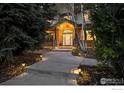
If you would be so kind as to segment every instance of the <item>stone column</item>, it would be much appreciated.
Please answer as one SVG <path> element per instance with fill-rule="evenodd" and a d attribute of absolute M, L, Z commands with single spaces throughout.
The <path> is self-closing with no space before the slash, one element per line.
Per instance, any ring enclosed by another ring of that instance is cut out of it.
<path fill-rule="evenodd" d="M 57 48 L 57 44 L 56 35 L 56 29 L 54 30 L 53 41 L 53 48 Z"/>

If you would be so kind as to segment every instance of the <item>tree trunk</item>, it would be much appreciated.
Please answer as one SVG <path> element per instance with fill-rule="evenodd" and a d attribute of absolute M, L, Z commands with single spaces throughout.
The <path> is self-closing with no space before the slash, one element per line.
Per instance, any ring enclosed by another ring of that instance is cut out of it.
<path fill-rule="evenodd" d="M 85 27 L 85 22 L 84 13 L 84 9 L 82 4 L 81 3 L 81 8 L 82 20 L 82 29 L 84 38 L 82 39 L 84 39 L 83 42 L 83 47 L 85 51 L 87 48 L 87 35 Z"/>
<path fill-rule="evenodd" d="M 80 38 L 79 34 L 77 30 L 77 26 L 76 21 L 74 10 L 74 4 L 73 6 L 69 5 L 71 6 L 68 5 L 68 8 L 73 11 L 70 12 L 72 17 L 73 17 L 74 25 L 75 29 L 74 29 L 77 37 L 76 38 L 76 42 L 79 46 L 80 50 L 83 50 L 83 46 L 80 40 Z"/>

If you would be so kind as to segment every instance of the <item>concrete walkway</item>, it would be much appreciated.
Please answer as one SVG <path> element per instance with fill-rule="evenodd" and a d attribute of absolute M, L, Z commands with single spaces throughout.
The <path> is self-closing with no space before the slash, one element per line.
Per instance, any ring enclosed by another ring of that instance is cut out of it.
<path fill-rule="evenodd" d="M 49 52 L 45 55 L 44 56 L 43 61 L 39 62 L 34 64 L 29 67 L 28 68 L 27 72 L 24 73 L 14 78 L 12 78 L 12 79 L 2 83 L 2 85 L 76 85 L 76 81 L 77 75 L 75 75 L 71 73 L 70 74 L 71 69 L 73 69 L 77 67 L 80 63 L 83 64 L 92 65 L 96 65 L 96 63 L 97 63 L 95 59 L 88 59 L 80 57 L 72 56 L 71 52 Z"/>

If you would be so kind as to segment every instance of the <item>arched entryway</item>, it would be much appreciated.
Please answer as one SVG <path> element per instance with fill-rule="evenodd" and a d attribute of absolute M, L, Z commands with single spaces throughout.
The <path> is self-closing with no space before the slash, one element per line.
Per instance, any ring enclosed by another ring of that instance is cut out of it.
<path fill-rule="evenodd" d="M 73 44 L 75 36 L 74 27 L 73 23 L 71 23 L 67 21 L 65 22 L 64 22 L 60 24 L 55 28 L 57 28 L 56 33 L 56 34 L 57 47 L 66 46 L 64 47 L 69 46 L 73 46 Z"/>

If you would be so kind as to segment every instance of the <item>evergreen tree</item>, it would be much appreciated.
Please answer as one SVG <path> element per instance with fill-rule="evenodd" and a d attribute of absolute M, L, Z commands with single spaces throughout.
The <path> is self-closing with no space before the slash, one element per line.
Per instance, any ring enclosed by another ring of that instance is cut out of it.
<path fill-rule="evenodd" d="M 45 29 L 48 24 L 47 25 L 47 21 L 45 17 L 46 15 L 50 15 L 49 14 L 48 10 L 44 15 L 45 10 L 40 6 L 43 6 L 43 4 L 11 4 L 7 3 L 9 4 L 0 4 L 0 59 L 2 62 L 7 61 L 7 60 L 12 58 L 12 56 L 22 52 L 25 50 L 35 49 L 39 44 L 41 44 L 44 39 L 45 35 Z M 53 17 L 50 14 L 51 18 Z M 48 7 L 49 11 L 52 11 L 49 9 Z"/>

